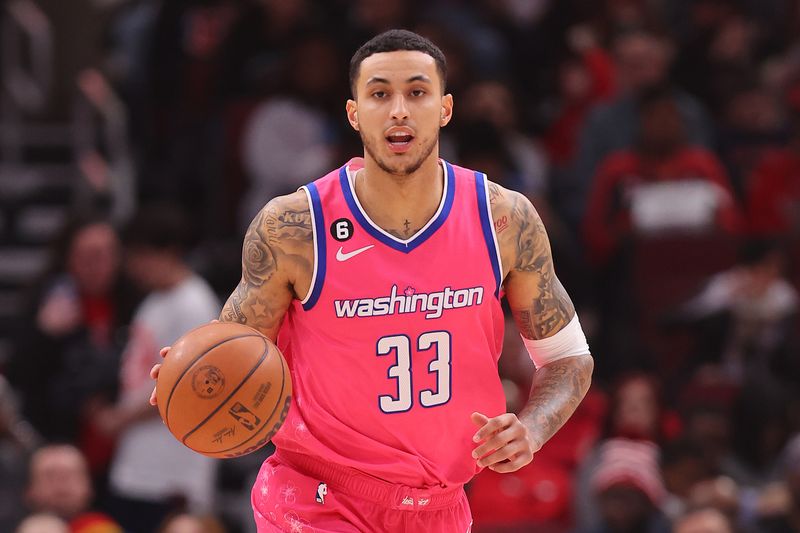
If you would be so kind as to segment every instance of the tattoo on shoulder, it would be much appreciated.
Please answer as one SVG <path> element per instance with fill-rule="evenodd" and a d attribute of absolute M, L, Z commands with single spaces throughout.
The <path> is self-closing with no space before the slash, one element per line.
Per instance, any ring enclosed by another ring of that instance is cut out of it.
<path fill-rule="evenodd" d="M 313 239 L 310 211 L 304 200 L 297 200 L 290 196 L 269 203 L 255 218 L 245 234 L 242 255 L 242 280 L 229 298 L 221 313 L 221 320 L 250 324 L 268 331 L 282 315 L 279 303 L 265 294 L 263 288 L 277 274 L 279 267 L 284 266 L 288 263 L 303 261 L 302 248 L 308 246 Z M 311 266 L 304 263 L 305 268 Z"/>
<path fill-rule="evenodd" d="M 493 182 L 488 182 L 488 193 L 489 197 L 490 205 L 494 206 L 501 197 L 503 189 L 497 184 Z"/>
<path fill-rule="evenodd" d="M 248 229 L 244 239 L 242 260 L 243 266 L 242 271 L 244 280 L 248 285 L 257 287 L 268 281 L 274 274 L 277 267 L 277 257 L 271 246 L 278 242 L 278 221 L 269 207 L 261 211 Z"/>
<path fill-rule="evenodd" d="M 266 229 L 259 232 L 271 247 L 286 248 L 309 242 L 313 239 L 311 216 L 309 207 L 289 197 L 284 197 L 281 202 L 273 201 L 265 207 L 253 223 L 248 233 L 248 235 L 255 225 L 257 232 L 261 227 Z"/>
<path fill-rule="evenodd" d="M 301 211 L 286 209 L 278 217 L 278 221 L 282 223 L 286 226 L 306 227 L 311 228 L 311 218 L 309 210 Z"/>
<path fill-rule="evenodd" d="M 493 214 L 493 221 L 495 233 L 498 236 L 510 227 L 510 215 L 503 210 L 499 210 L 497 206 L 503 195 L 503 189 L 498 185 L 492 182 L 488 182 L 489 201 Z"/>
<path fill-rule="evenodd" d="M 532 274 L 536 285 L 536 296 L 526 308 L 512 310 L 522 335 L 530 339 L 541 339 L 551 336 L 569 323 L 575 313 L 574 307 L 565 289 L 555 274 L 549 241 L 542 220 L 528 199 L 515 192 L 508 199 L 511 203 L 509 211 L 509 225 L 515 229 L 513 242 L 515 259 L 512 268 L 515 272 Z"/>

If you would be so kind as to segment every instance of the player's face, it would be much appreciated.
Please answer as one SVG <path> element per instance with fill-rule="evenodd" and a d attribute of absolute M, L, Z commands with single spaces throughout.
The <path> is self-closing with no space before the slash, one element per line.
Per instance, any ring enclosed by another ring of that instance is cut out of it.
<path fill-rule="evenodd" d="M 452 115 L 453 100 L 451 95 L 443 95 L 440 76 L 434 58 L 420 51 L 396 51 L 375 54 L 366 58 L 361 64 L 356 87 L 356 99 L 347 101 L 348 117 L 353 128 L 359 131 L 368 158 L 372 158 L 383 171 L 394 175 L 402 176 L 414 173 L 429 157 L 438 158 L 439 129 L 448 123 Z"/>

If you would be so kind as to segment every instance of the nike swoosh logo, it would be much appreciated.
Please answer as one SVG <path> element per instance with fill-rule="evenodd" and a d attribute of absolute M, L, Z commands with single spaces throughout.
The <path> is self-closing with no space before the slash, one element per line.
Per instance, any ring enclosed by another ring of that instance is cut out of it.
<path fill-rule="evenodd" d="M 340 247 L 336 255 L 336 259 L 341 262 L 346 261 L 357 255 L 374 247 L 374 245 L 370 245 L 351 251 L 352 252 L 343 253 L 343 247 Z"/>

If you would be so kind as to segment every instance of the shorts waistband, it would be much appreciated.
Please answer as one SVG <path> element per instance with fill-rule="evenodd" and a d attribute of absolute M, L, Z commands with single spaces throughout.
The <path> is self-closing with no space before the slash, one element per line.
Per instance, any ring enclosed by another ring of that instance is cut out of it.
<path fill-rule="evenodd" d="M 331 489 L 397 510 L 421 511 L 448 508 L 456 504 L 463 495 L 463 486 L 449 488 L 435 487 L 416 488 L 391 483 L 351 468 L 328 463 L 304 454 L 278 449 L 275 453 L 275 458 L 299 471 L 324 483 Z"/>

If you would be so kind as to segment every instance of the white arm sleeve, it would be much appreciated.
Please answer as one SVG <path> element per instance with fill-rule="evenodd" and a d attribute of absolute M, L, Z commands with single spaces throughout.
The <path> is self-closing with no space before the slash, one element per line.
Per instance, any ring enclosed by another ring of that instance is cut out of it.
<path fill-rule="evenodd" d="M 576 314 L 568 324 L 554 335 L 543 339 L 533 340 L 522 337 L 523 342 L 529 354 L 537 369 L 556 360 L 574 356 L 590 354 L 589 346 Z"/>

